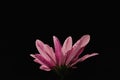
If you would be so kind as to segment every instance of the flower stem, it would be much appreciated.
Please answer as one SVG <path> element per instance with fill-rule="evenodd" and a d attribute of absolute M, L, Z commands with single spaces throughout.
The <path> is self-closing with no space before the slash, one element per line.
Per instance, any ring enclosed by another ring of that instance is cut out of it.
<path fill-rule="evenodd" d="M 69 68 L 65 66 L 59 66 L 61 67 L 57 66 L 59 67 L 55 67 L 55 69 L 54 69 L 56 74 L 58 75 L 59 80 L 64 80 L 67 75 L 69 71 Z"/>

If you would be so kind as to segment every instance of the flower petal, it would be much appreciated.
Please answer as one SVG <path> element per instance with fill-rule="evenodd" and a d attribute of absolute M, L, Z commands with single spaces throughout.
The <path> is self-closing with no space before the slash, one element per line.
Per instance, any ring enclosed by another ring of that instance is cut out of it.
<path fill-rule="evenodd" d="M 56 61 L 55 54 L 52 47 L 50 47 L 47 45 L 45 45 L 45 50 L 48 55 L 50 58 L 54 63 L 55 65 L 56 63 Z"/>
<path fill-rule="evenodd" d="M 44 63 L 40 61 L 40 60 L 36 58 L 35 60 L 34 58 L 34 62 L 38 63 L 39 64 L 43 65 Z"/>
<path fill-rule="evenodd" d="M 36 54 L 35 57 L 42 62 L 42 64 L 46 65 L 47 67 L 52 68 L 54 66 L 55 66 L 52 62 L 47 60 L 40 54 Z"/>
<path fill-rule="evenodd" d="M 80 47 L 84 47 L 89 43 L 90 39 L 90 35 L 85 35 L 81 37 L 73 46 L 73 48 L 79 44 Z"/>
<path fill-rule="evenodd" d="M 66 61 L 66 65 L 68 65 L 71 61 L 72 60 L 73 60 L 78 53 L 81 48 L 85 47 L 88 43 L 90 39 L 90 36 L 89 35 L 85 35 L 81 37 L 73 46 L 72 50 L 70 54 L 68 54 L 68 57 Z"/>
<path fill-rule="evenodd" d="M 46 54 L 44 46 L 45 45 L 42 41 L 38 40 L 36 40 L 36 47 L 41 55 L 47 60 L 50 61 L 50 59 L 48 55 Z"/>
<path fill-rule="evenodd" d="M 70 63 L 72 63 L 76 61 L 79 57 L 80 54 L 84 51 L 84 47 L 79 50 L 74 58 L 75 59 L 72 59 Z"/>
<path fill-rule="evenodd" d="M 71 67 L 78 63 L 79 62 L 81 62 L 93 56 L 95 56 L 99 54 L 97 53 L 93 53 L 91 54 L 87 54 L 77 60 L 73 63 L 72 62 Z"/>
<path fill-rule="evenodd" d="M 72 38 L 70 37 L 68 37 L 64 42 L 62 49 L 63 54 L 64 56 L 66 52 L 70 50 L 71 50 L 72 46 Z"/>
<path fill-rule="evenodd" d="M 39 64 L 43 65 L 45 64 L 41 61 L 35 56 L 37 54 L 33 55 L 35 54 L 30 54 L 31 57 L 35 58 L 34 61 L 35 62 Z"/>
<path fill-rule="evenodd" d="M 55 52 L 56 60 L 59 66 L 62 64 L 63 53 L 61 51 L 61 45 L 59 39 L 57 37 L 53 36 L 54 46 L 55 48 Z"/>
<path fill-rule="evenodd" d="M 34 54 L 30 54 L 31 57 L 36 58 Z"/>
<path fill-rule="evenodd" d="M 40 68 L 42 70 L 49 71 L 52 70 L 48 67 L 44 65 L 41 65 Z"/>

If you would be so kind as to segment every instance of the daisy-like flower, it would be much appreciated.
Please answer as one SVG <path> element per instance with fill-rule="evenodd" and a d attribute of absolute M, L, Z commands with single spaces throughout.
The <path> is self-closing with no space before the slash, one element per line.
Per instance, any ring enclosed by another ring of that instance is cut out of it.
<path fill-rule="evenodd" d="M 85 60 L 90 57 L 97 55 L 99 54 L 97 53 L 87 54 L 82 57 L 79 58 L 80 54 L 82 53 L 85 48 L 85 46 L 89 43 L 90 39 L 90 35 L 86 35 L 82 36 L 73 46 L 72 43 L 72 38 L 71 36 L 67 37 L 67 38 L 64 42 L 62 46 L 59 40 L 56 36 L 53 36 L 54 47 L 54 51 L 53 48 L 48 45 L 44 43 L 40 40 L 36 40 L 36 47 L 39 53 L 37 54 L 32 54 L 30 55 L 34 58 L 34 62 L 38 63 L 39 65 L 40 63 L 40 69 L 47 71 L 54 70 L 54 69 L 56 70 L 68 68 L 73 68 L 76 66 L 74 65 Z"/>

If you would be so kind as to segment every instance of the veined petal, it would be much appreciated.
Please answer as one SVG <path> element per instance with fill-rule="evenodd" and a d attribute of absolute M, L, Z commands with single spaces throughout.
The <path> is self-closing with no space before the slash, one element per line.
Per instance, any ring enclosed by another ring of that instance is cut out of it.
<path fill-rule="evenodd" d="M 66 65 L 68 65 L 71 61 L 72 60 L 73 60 L 81 48 L 86 46 L 88 43 L 90 39 L 90 36 L 89 35 L 85 35 L 81 37 L 73 46 L 72 52 L 70 53 L 66 61 Z"/>
<path fill-rule="evenodd" d="M 79 62 L 81 62 L 93 56 L 95 56 L 99 54 L 97 53 L 93 53 L 91 54 L 87 54 L 77 60 L 73 63 L 72 62 L 71 67 L 78 63 Z"/>
<path fill-rule="evenodd" d="M 57 37 L 53 36 L 54 46 L 55 48 L 55 52 L 56 60 L 59 66 L 62 64 L 63 53 L 61 51 L 61 45 L 59 39 Z"/>
<path fill-rule="evenodd" d="M 44 65 L 41 65 L 40 68 L 42 70 L 49 71 L 52 70 L 48 67 Z"/>
<path fill-rule="evenodd" d="M 45 46 L 44 48 L 45 45 L 42 41 L 38 40 L 36 40 L 36 47 L 41 55 L 47 60 L 50 61 L 50 59 L 48 55 L 47 55 L 45 51 Z"/>
<path fill-rule="evenodd" d="M 66 52 L 70 50 L 71 50 L 72 46 L 72 38 L 70 37 L 68 37 L 64 42 L 62 49 L 63 54 L 64 56 Z"/>

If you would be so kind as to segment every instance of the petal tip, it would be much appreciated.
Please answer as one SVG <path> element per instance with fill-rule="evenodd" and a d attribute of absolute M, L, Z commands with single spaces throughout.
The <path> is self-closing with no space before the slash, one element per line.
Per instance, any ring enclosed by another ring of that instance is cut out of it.
<path fill-rule="evenodd" d="M 89 36 L 91 35 L 87 34 L 85 35 L 84 36 L 84 37 L 89 38 L 91 37 Z"/>
<path fill-rule="evenodd" d="M 94 55 L 99 55 L 99 53 L 94 53 Z"/>
<path fill-rule="evenodd" d="M 35 55 L 34 54 L 30 54 L 31 57 L 35 58 Z"/>
<path fill-rule="evenodd" d="M 36 39 L 35 43 L 38 44 L 38 42 L 41 40 L 37 39 Z"/>
<path fill-rule="evenodd" d="M 53 35 L 53 39 L 56 39 L 58 37 L 54 36 Z"/>
<path fill-rule="evenodd" d="M 69 35 L 68 39 L 72 39 L 71 35 L 70 37 Z"/>

